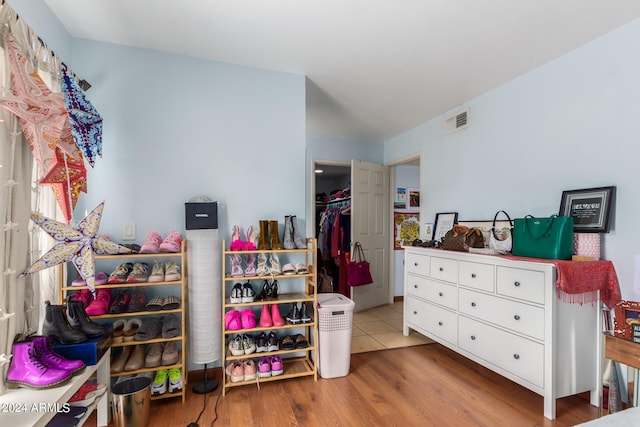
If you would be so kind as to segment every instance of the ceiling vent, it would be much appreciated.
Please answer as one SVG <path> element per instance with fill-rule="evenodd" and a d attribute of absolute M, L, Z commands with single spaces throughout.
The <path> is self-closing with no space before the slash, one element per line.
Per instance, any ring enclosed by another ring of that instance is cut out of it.
<path fill-rule="evenodd" d="M 467 107 L 466 109 L 459 111 L 453 115 L 445 119 L 444 124 L 444 133 L 449 134 L 454 132 L 465 128 L 469 126 L 468 120 L 469 110 Z"/>

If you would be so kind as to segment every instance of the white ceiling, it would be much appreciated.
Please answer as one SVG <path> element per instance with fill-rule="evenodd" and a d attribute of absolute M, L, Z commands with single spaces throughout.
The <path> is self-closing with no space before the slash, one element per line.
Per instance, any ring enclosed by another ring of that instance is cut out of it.
<path fill-rule="evenodd" d="M 93 0 L 44 0 L 73 37 L 147 48 L 269 69 L 307 75 L 307 134 L 350 139 L 382 141 L 457 107 L 465 102 L 556 58 L 640 16 L 640 0 L 198 0 Z"/>

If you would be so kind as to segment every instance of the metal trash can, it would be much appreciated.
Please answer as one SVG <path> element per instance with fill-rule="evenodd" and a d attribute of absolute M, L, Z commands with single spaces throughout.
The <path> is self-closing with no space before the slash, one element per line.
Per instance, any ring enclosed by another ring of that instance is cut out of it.
<path fill-rule="evenodd" d="M 151 385 L 152 381 L 149 377 L 137 376 L 125 380 L 114 385 L 111 390 L 113 407 L 114 422 L 116 427 L 145 427 L 149 425 L 150 415 Z"/>
<path fill-rule="evenodd" d="M 350 367 L 353 311 L 355 304 L 352 300 L 338 293 L 323 293 L 318 295 L 318 318 L 319 338 L 318 342 L 319 356 L 319 373 L 322 378 L 334 378 L 348 375 Z"/>

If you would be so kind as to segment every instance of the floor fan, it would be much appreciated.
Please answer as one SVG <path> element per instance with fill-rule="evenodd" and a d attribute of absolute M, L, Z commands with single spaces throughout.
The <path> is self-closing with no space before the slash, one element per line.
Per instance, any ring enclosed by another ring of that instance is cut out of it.
<path fill-rule="evenodd" d="M 199 394 L 205 394 L 217 389 L 218 381 L 214 378 L 207 378 L 207 365 L 221 358 L 221 286 L 220 255 L 217 212 L 217 202 L 185 202 L 188 273 L 190 360 L 194 363 L 204 365 L 204 379 L 193 384 L 193 392 Z"/>

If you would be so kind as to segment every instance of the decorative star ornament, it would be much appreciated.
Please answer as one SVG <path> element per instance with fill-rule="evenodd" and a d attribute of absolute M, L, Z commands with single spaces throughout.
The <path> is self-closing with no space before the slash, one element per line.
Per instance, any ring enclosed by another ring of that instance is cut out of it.
<path fill-rule="evenodd" d="M 86 169 L 82 160 L 78 161 L 65 154 L 59 147 L 56 146 L 54 159 L 50 169 L 45 177 L 40 180 L 40 184 L 48 184 L 52 187 L 54 194 L 68 225 L 71 221 L 74 210 L 81 191 L 87 193 Z"/>
<path fill-rule="evenodd" d="M 131 250 L 102 237 L 98 236 L 98 231 L 104 206 L 104 201 L 92 211 L 75 227 L 54 220 L 37 213 L 32 213 L 31 219 L 58 242 L 56 245 L 20 275 L 23 276 L 68 262 L 73 262 L 79 274 L 85 281 L 92 293 L 95 289 L 95 268 L 94 259 L 95 255 L 120 254 L 131 253 Z"/>

